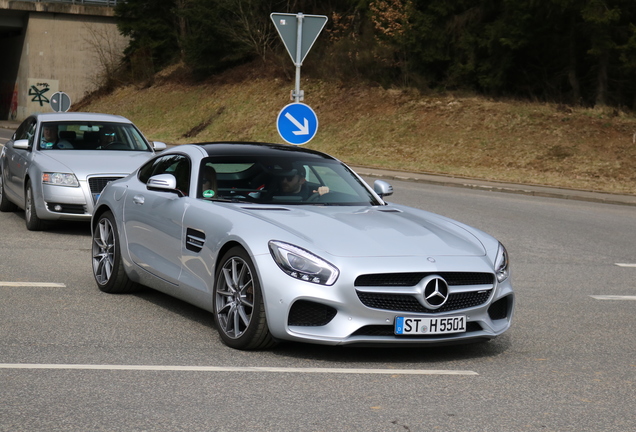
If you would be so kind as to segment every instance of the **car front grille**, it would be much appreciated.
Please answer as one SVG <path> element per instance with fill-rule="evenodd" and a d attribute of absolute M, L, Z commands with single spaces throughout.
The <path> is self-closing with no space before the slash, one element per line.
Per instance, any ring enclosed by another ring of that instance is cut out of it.
<path fill-rule="evenodd" d="M 404 312 L 433 313 L 439 313 L 458 310 L 478 306 L 485 303 L 490 296 L 492 290 L 461 293 L 450 294 L 448 299 L 444 305 L 438 309 L 433 310 L 425 307 L 412 295 L 377 293 L 370 293 L 358 291 L 358 297 L 365 306 L 376 309 Z"/>
<path fill-rule="evenodd" d="M 108 183 L 122 178 L 123 177 L 90 177 L 88 180 L 89 186 L 92 194 L 98 194 L 102 192 L 102 191 Z"/>
<path fill-rule="evenodd" d="M 362 288 L 356 290 L 357 296 L 364 305 L 370 308 L 398 312 L 429 313 L 433 314 L 459 310 L 479 306 L 485 304 L 491 296 L 494 285 L 494 275 L 488 273 L 439 272 L 437 273 L 412 273 L 376 274 L 360 275 L 355 282 L 355 286 Z M 447 300 L 443 306 L 437 309 L 429 309 L 422 304 L 415 295 L 390 292 L 392 287 L 408 287 L 417 285 L 424 277 L 435 275 L 442 277 L 450 287 L 470 286 L 475 288 L 460 292 L 450 293 Z M 366 291 L 362 287 L 377 287 L 386 288 L 383 293 L 376 290 L 372 292 Z"/>
<path fill-rule="evenodd" d="M 494 275 L 490 273 L 452 272 L 415 272 L 413 273 L 393 273 L 371 274 L 362 275 L 356 278 L 355 282 L 355 286 L 414 286 L 424 278 L 430 275 L 437 275 L 443 278 L 449 286 L 468 285 L 486 285 L 494 283 Z"/>

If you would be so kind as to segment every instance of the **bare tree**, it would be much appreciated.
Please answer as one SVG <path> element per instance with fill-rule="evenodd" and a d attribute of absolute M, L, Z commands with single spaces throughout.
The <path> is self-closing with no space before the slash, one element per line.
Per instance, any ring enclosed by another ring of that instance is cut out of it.
<path fill-rule="evenodd" d="M 271 50 L 276 38 L 275 30 L 266 11 L 273 11 L 270 2 L 263 2 L 262 0 L 224 0 L 224 7 L 230 15 L 234 17 L 234 20 L 227 20 L 222 26 L 224 32 L 228 33 L 229 38 L 247 47 L 264 60 L 267 53 Z M 262 4 L 267 3 L 269 6 Z"/>
<path fill-rule="evenodd" d="M 83 24 L 85 30 L 84 37 L 85 41 L 95 55 L 99 68 L 96 74 L 96 87 L 108 89 L 112 89 L 119 84 L 117 77 L 122 64 L 123 52 L 128 43 L 128 39 L 121 35 L 114 24 L 100 23 L 91 23 L 87 22 Z"/>

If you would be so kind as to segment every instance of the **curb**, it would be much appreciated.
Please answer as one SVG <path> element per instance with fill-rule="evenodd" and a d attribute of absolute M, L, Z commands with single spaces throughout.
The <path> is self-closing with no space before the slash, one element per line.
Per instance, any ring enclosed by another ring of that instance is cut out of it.
<path fill-rule="evenodd" d="M 486 191 L 508 193 L 541 197 L 565 199 L 608 204 L 636 206 L 636 195 L 615 194 L 591 191 L 558 188 L 549 186 L 505 183 L 499 182 L 431 174 L 401 172 L 354 165 L 350 166 L 360 175 L 402 181 L 416 182 L 436 185 L 466 188 Z"/>

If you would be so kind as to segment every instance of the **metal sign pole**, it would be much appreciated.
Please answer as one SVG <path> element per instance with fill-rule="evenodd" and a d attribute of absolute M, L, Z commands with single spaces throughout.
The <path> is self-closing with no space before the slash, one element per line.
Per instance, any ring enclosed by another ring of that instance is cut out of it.
<path fill-rule="evenodd" d="M 296 60 L 295 64 L 296 68 L 295 85 L 294 99 L 297 103 L 301 101 L 300 86 L 300 77 L 302 62 L 302 32 L 303 18 L 304 16 L 301 12 L 296 15 L 297 19 L 297 27 Z"/>
<path fill-rule="evenodd" d="M 304 92 L 300 88 L 300 78 L 302 62 L 328 20 L 327 16 L 281 13 L 272 13 L 270 17 L 285 46 L 296 69 L 295 87 L 291 92 L 291 98 L 294 102 L 283 108 L 279 113 L 276 124 L 280 136 L 288 143 L 296 145 L 301 145 L 306 143 L 314 137 L 318 128 L 318 119 L 314 111 L 307 105 L 300 102 L 304 100 Z"/>

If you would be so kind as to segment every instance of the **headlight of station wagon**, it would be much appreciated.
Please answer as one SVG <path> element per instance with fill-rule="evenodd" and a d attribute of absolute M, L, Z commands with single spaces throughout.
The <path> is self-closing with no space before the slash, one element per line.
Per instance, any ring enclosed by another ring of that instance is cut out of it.
<path fill-rule="evenodd" d="M 497 279 L 500 283 L 506 280 L 509 276 L 509 263 L 508 254 L 505 247 L 500 243 L 499 247 L 495 261 L 495 274 Z"/>
<path fill-rule="evenodd" d="M 78 187 L 79 183 L 75 175 L 71 173 L 55 173 L 48 172 L 42 174 L 42 182 L 45 184 L 64 186 L 71 187 Z"/>
<path fill-rule="evenodd" d="M 308 282 L 324 285 L 333 285 L 339 276 L 339 270 L 333 265 L 319 257 L 299 247 L 286 243 L 278 241 L 269 241 L 269 248 L 273 258 L 279 267 L 287 274 L 292 277 Z"/>

